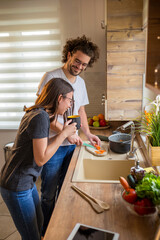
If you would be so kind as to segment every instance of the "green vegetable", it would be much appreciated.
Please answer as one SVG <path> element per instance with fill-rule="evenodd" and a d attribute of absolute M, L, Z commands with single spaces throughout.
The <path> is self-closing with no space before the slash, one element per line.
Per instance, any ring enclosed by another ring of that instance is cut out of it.
<path fill-rule="evenodd" d="M 136 183 L 134 178 L 130 173 L 127 177 L 127 180 L 131 188 L 135 189 Z"/>
<path fill-rule="evenodd" d="M 146 198 L 150 199 L 153 203 L 155 205 L 160 205 L 160 176 L 156 176 L 155 174 L 151 173 L 147 173 L 143 178 L 137 185 L 135 189 L 136 189 L 137 196 L 140 198 Z"/>
<path fill-rule="evenodd" d="M 99 135 L 95 135 L 98 136 L 101 141 L 105 141 L 109 142 L 108 137 L 107 136 Z"/>

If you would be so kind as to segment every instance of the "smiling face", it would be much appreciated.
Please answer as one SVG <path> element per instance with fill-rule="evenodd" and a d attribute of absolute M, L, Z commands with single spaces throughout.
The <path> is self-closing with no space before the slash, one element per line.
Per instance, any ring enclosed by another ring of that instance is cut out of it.
<path fill-rule="evenodd" d="M 70 51 L 68 54 L 67 69 L 71 75 L 75 76 L 79 75 L 82 71 L 86 69 L 90 60 L 90 57 L 82 52 L 78 50 L 78 51 L 74 53 L 71 55 Z"/>
<path fill-rule="evenodd" d="M 58 101 L 59 105 L 58 103 L 58 109 L 57 114 L 62 115 L 73 105 L 74 100 L 72 99 L 73 97 L 73 92 L 69 92 L 71 93 L 67 93 L 65 96 L 60 95 Z"/>

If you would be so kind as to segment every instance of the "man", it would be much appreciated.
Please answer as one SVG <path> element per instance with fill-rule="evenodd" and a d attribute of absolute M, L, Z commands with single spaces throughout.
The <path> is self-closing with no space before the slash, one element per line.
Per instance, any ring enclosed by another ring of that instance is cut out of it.
<path fill-rule="evenodd" d="M 44 86 L 50 79 L 58 77 L 63 79 L 70 83 L 74 90 L 74 100 L 70 99 L 73 104 L 74 101 L 74 106 L 73 115 L 80 115 L 81 123 L 81 128 L 84 133 L 88 139 L 93 145 L 96 144 L 100 145 L 100 141 L 98 137 L 92 134 L 91 133 L 88 126 L 87 117 L 84 106 L 89 103 L 85 83 L 83 79 L 78 75 L 88 67 L 92 67 L 93 63 L 99 58 L 99 49 L 96 44 L 92 43 L 86 36 L 82 36 L 75 39 L 69 39 L 64 47 L 62 57 L 63 67 L 49 72 L 45 73 L 40 83 L 37 94 L 39 94 Z M 55 205 L 56 195 L 58 196 L 68 167 L 74 150 L 76 145 L 82 145 L 82 140 L 76 133 L 64 141 L 52 158 L 43 167 L 41 178 L 42 178 L 42 184 L 41 188 L 42 194 L 41 201 L 42 199 L 42 208 L 44 215 L 44 219 L 43 234 L 45 233 L 48 223 Z M 57 120 L 52 123 L 51 126 L 50 136 L 55 135 L 62 131 L 64 122 L 62 116 L 59 116 Z"/>

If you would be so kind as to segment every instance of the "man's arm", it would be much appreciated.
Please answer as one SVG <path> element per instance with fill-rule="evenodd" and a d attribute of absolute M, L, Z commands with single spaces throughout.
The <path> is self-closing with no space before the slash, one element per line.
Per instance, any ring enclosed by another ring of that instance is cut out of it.
<path fill-rule="evenodd" d="M 95 135 L 91 134 L 91 133 L 89 129 L 87 118 L 86 112 L 85 111 L 85 107 L 83 106 L 81 106 L 78 112 L 80 116 L 81 120 L 82 127 L 81 128 L 84 133 L 88 139 L 91 143 L 93 146 L 96 142 L 97 145 L 100 145 L 101 142 L 99 138 Z"/>
<path fill-rule="evenodd" d="M 38 89 L 36 94 L 38 97 L 40 93 L 41 93 L 44 86 L 48 81 L 52 79 L 52 76 L 49 76 L 51 75 L 46 72 L 43 76 L 38 86 Z"/>

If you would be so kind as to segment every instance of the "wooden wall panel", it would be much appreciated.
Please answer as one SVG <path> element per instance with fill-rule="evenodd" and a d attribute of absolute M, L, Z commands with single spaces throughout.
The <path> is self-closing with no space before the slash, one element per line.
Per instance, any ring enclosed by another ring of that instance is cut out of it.
<path fill-rule="evenodd" d="M 123 74 L 132 75 L 142 74 L 141 75 L 144 73 L 144 67 L 145 66 L 136 64 L 130 65 L 110 65 L 106 64 L 108 65 L 107 68 L 107 73 L 108 71 L 107 77 L 110 74 L 114 74 L 125 75 Z M 130 87 L 129 85 L 128 88 Z"/>
<path fill-rule="evenodd" d="M 141 100 L 142 94 L 142 92 L 138 89 L 139 90 L 135 89 L 127 89 L 127 92 L 126 89 L 112 89 L 114 90 L 110 90 L 108 94 L 109 99 L 116 99 L 117 103 L 120 101 L 125 102 L 129 101 L 132 102 L 132 101 L 135 102 L 137 100 Z"/>
<path fill-rule="evenodd" d="M 114 100 L 110 100 L 111 106 L 110 110 L 118 111 L 117 110 L 117 103 L 119 103 L 119 110 L 128 111 L 130 111 L 132 109 L 139 109 L 140 112 L 141 110 L 141 100 L 132 100 L 132 102 L 128 102 L 125 100 L 126 101 L 120 100 L 119 102 L 117 101 L 115 102 Z"/>
<path fill-rule="evenodd" d="M 129 64 L 134 65 L 132 64 L 144 65 L 144 51 L 139 51 L 129 52 L 131 51 L 126 52 L 124 49 L 123 51 L 119 52 L 121 51 L 113 52 L 108 52 L 107 55 L 107 60 L 110 65 L 131 65 Z M 132 44 L 133 46 L 133 43 Z"/>
<path fill-rule="evenodd" d="M 127 29 L 129 30 L 117 31 L 107 31 L 107 41 L 109 42 L 114 41 L 112 42 L 117 41 L 121 42 L 128 41 L 142 41 L 144 44 L 144 34 L 142 30 L 133 30 Z"/>
<path fill-rule="evenodd" d="M 136 15 L 132 16 L 123 16 L 117 17 L 119 16 L 113 17 L 115 16 L 108 17 L 107 23 L 108 23 L 107 31 L 108 30 L 115 30 L 130 29 L 128 28 L 135 29 L 139 29 L 140 25 L 142 28 L 142 17 L 139 15 Z"/>
<path fill-rule="evenodd" d="M 108 16 L 125 16 L 134 15 L 139 13 L 140 15 L 142 14 L 143 2 L 144 1 L 138 0 L 107 0 Z"/>
<path fill-rule="evenodd" d="M 119 110 L 115 109 L 117 110 L 108 110 L 108 113 L 110 117 L 109 119 L 114 119 L 116 121 L 122 120 L 126 119 L 124 120 L 128 120 L 130 119 L 135 120 L 139 119 L 139 116 L 141 112 L 137 111 L 139 110 L 130 109 L 132 110 L 128 110 L 122 109 L 124 110 Z M 109 102 L 109 104 L 112 104 L 112 102 Z"/>
<path fill-rule="evenodd" d="M 142 89 L 142 76 L 140 75 L 122 75 L 120 76 L 116 75 L 108 74 L 107 83 L 108 81 L 108 90 L 117 89 L 128 89 L 128 85 L 129 85 L 131 89 Z"/>
<path fill-rule="evenodd" d="M 145 60 L 145 35 L 142 29 L 143 0 L 120 0 L 122 1 L 114 0 L 108 0 L 107 10 L 108 8 L 107 27 L 107 99 L 108 119 L 117 120 L 126 120 L 135 119 L 141 114 L 142 104 L 142 95 L 143 81 L 142 76 L 144 72 Z"/>
<path fill-rule="evenodd" d="M 132 41 L 114 41 L 112 42 L 108 42 L 107 48 L 108 50 L 108 52 L 116 52 L 120 51 L 118 52 L 125 51 L 129 52 L 136 51 L 144 51 L 144 42 L 142 41 L 134 41 L 134 45 Z M 141 52 L 140 53 L 141 55 Z"/>

